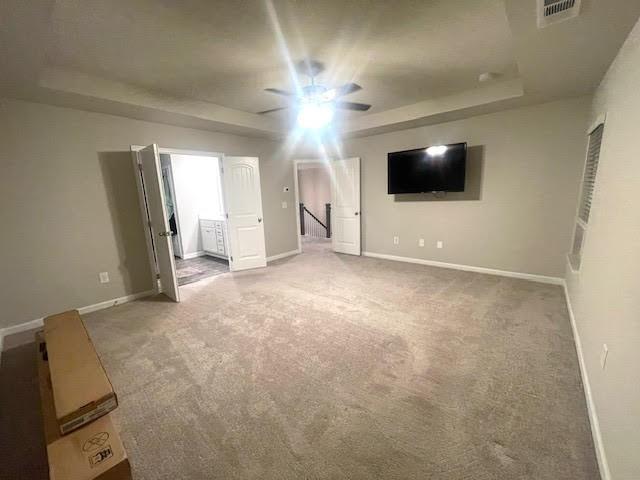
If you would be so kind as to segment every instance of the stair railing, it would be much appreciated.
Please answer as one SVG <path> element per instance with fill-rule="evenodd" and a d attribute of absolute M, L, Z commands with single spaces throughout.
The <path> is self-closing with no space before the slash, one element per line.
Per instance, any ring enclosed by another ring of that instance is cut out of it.
<path fill-rule="evenodd" d="M 310 211 L 306 207 L 303 203 L 299 203 L 300 219 L 300 235 L 318 238 L 331 238 L 331 204 L 325 204 L 326 220 L 326 224 L 319 219 Z"/>

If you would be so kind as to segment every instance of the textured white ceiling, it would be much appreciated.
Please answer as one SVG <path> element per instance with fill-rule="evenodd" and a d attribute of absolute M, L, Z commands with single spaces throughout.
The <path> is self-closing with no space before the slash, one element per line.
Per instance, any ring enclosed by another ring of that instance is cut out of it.
<path fill-rule="evenodd" d="M 291 74 L 287 61 L 311 58 L 325 63 L 327 70 L 317 79 L 330 87 L 354 80 L 364 88 L 345 99 L 374 105 L 370 111 L 339 115 L 333 126 L 342 134 L 361 135 L 453 119 L 521 105 L 592 93 L 640 14 L 640 0 L 583 0 L 580 16 L 539 30 L 536 26 L 536 0 L 128 0 L 2 0 L 0 6 L 0 95 L 8 96 L 139 118 L 249 135 L 282 136 L 289 131 L 291 119 L 285 114 L 255 115 L 259 111 L 286 105 L 285 99 L 263 91 L 267 86 L 293 90 L 295 81 L 304 83 L 308 80 Z M 483 72 L 500 73 L 498 80 L 480 85 L 476 78 Z"/>
<path fill-rule="evenodd" d="M 287 66 L 287 57 L 297 60 L 308 57 L 324 62 L 328 70 L 317 79 L 332 86 L 354 80 L 364 88 L 360 91 L 348 99 L 372 104 L 375 112 L 474 87 L 481 72 L 499 72 L 510 78 L 518 74 L 502 0 L 359 1 L 327 0 L 309 2 L 295 1 L 275 1 L 270 15 L 268 2 L 262 0 L 222 1 L 200 0 L 171 1 L 141 0 L 59 0 L 53 9 L 51 42 L 46 51 L 47 63 L 129 83 L 174 96 L 193 98 L 248 112 L 255 112 L 284 105 L 284 100 L 262 90 L 267 87 L 294 88 Z M 278 24 L 289 53 L 284 50 L 278 40 Z"/>

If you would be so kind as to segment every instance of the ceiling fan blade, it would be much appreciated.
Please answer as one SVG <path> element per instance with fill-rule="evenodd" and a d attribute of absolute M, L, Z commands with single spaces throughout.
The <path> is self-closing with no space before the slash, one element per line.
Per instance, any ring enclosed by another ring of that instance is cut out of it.
<path fill-rule="evenodd" d="M 339 101 L 335 103 L 335 107 L 342 109 L 360 111 L 366 111 L 370 109 L 371 105 L 367 104 L 352 102 Z"/>
<path fill-rule="evenodd" d="M 362 87 L 355 83 L 348 83 L 334 89 L 335 93 L 335 98 L 353 93 L 362 89 Z"/>
<path fill-rule="evenodd" d="M 279 107 L 281 108 L 276 108 L 263 111 L 257 112 L 257 114 L 266 114 L 270 113 L 287 109 L 288 107 Z"/>
<path fill-rule="evenodd" d="M 291 93 L 281 89 L 273 88 L 266 88 L 265 91 L 276 94 L 284 96 L 292 97 L 295 95 Z"/>

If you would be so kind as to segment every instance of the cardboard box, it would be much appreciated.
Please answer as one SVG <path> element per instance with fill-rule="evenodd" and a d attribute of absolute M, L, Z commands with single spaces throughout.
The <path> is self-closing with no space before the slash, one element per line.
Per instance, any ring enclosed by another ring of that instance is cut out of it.
<path fill-rule="evenodd" d="M 62 436 L 59 430 L 54 405 L 53 393 L 48 362 L 45 360 L 46 352 L 42 346 L 37 358 L 42 409 L 49 467 L 49 476 L 51 480 L 131 480 L 131 468 L 123 444 L 109 414 L 102 417 L 66 435 Z M 39 344 L 44 346 L 43 335 L 36 337 Z"/>
<path fill-rule="evenodd" d="M 44 321 L 44 335 L 47 347 L 55 410 L 57 421 L 62 434 L 68 433 L 106 414 L 117 407 L 117 397 L 77 310 L 73 310 L 48 317 Z"/>

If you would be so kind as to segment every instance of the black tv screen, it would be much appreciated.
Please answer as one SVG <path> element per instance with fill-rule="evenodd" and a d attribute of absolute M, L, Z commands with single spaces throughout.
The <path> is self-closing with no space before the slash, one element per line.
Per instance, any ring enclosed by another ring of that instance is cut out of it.
<path fill-rule="evenodd" d="M 467 143 L 458 143 L 446 145 L 439 145 L 412 150 L 388 153 L 388 194 L 394 194 L 433 192 L 464 192 Z"/>

